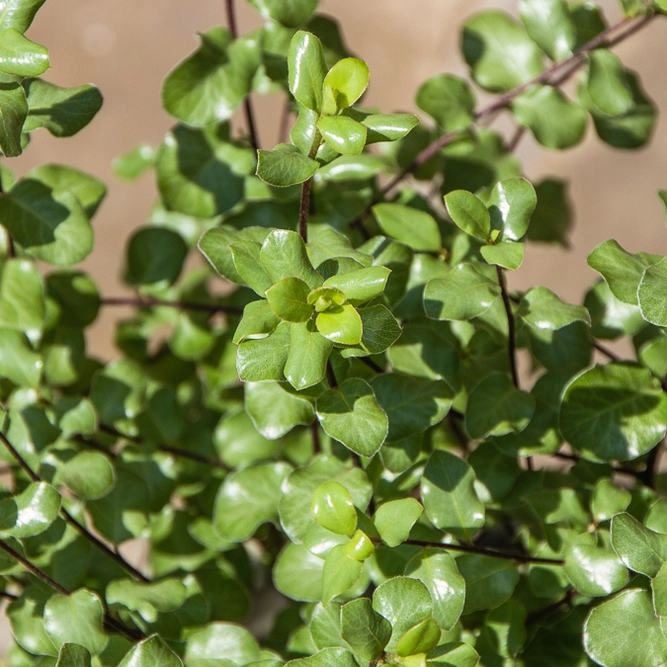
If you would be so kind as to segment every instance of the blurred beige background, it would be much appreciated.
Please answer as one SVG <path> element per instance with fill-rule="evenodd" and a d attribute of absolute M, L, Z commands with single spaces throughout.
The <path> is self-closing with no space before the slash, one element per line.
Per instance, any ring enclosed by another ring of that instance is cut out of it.
<path fill-rule="evenodd" d="M 160 108 L 160 83 L 169 70 L 196 47 L 194 33 L 225 22 L 224 0 L 49 0 L 39 13 L 28 35 L 50 49 L 52 67 L 45 78 L 64 86 L 75 86 L 89 81 L 99 86 L 105 97 L 105 106 L 91 125 L 74 138 L 55 140 L 44 131 L 34 133 L 32 145 L 24 156 L 9 162 L 19 175 L 46 161 L 70 164 L 104 179 L 110 192 L 95 221 L 96 249 L 83 266 L 92 273 L 106 296 L 122 294 L 120 275 L 125 242 L 131 230 L 145 222 L 156 192 L 150 175 L 131 185 L 116 180 L 110 170 L 111 159 L 144 141 L 156 145 L 173 122 Z M 512 286 L 522 288 L 541 282 L 568 299 L 578 300 L 596 275 L 586 266 L 585 257 L 600 242 L 613 236 L 630 251 L 642 250 L 667 254 L 665 218 L 655 191 L 667 187 L 667 125 L 661 119 L 652 146 L 642 151 L 623 154 L 601 144 L 590 129 L 586 143 L 565 153 L 548 153 L 526 136 L 518 151 L 530 179 L 552 174 L 569 179 L 576 216 L 571 253 L 532 245 L 520 270 L 509 278 Z M 464 75 L 466 69 L 458 53 L 458 26 L 466 16 L 486 7 L 502 7 L 514 12 L 514 0 L 321 0 L 320 9 L 342 21 L 349 47 L 370 64 L 372 82 L 367 102 L 386 110 L 414 111 L 414 94 L 423 80 L 444 70 Z M 617 49 L 627 63 L 641 73 L 646 89 L 662 109 L 667 109 L 667 20 L 661 20 Z M 93 329 L 89 342 L 93 352 L 107 358 L 112 355 L 111 326 L 122 311 L 109 309 Z M 277 141 L 276 105 L 270 100 L 257 101 L 261 143 L 268 148 Z M 259 18 L 243 0 L 237 0 L 240 31 L 259 25 Z M 602 0 L 612 21 L 619 17 L 618 0 Z"/>
<path fill-rule="evenodd" d="M 120 183 L 109 170 L 112 158 L 143 141 L 156 145 L 173 122 L 160 107 L 160 83 L 169 70 L 196 47 L 195 32 L 226 21 L 223 0 L 49 0 L 38 14 L 28 36 L 50 48 L 52 67 L 45 78 L 61 85 L 72 86 L 91 81 L 100 87 L 106 99 L 103 108 L 91 125 L 73 139 L 54 139 L 44 131 L 33 133 L 33 141 L 25 155 L 9 163 L 21 174 L 33 166 L 47 161 L 68 163 L 102 178 L 109 185 L 109 194 L 95 221 L 96 249 L 84 264 L 107 295 L 121 293 L 120 275 L 124 246 L 131 229 L 145 222 L 156 193 L 151 175 L 146 175 L 137 183 Z M 624 154 L 601 145 L 590 128 L 586 143 L 562 154 L 545 151 L 526 136 L 518 152 L 531 179 L 551 174 L 571 179 L 576 218 L 572 252 L 532 246 L 521 269 L 509 279 L 513 287 L 525 287 L 539 282 L 556 290 L 564 298 L 577 300 L 595 276 L 585 263 L 585 256 L 600 242 L 612 236 L 631 251 L 667 252 L 666 222 L 655 192 L 667 186 L 667 127 L 660 121 L 653 144 L 646 150 Z M 371 71 L 371 87 L 366 101 L 385 110 L 415 111 L 414 96 L 421 81 L 444 70 L 465 75 L 466 69 L 458 52 L 458 27 L 465 17 L 486 7 L 501 7 L 515 12 L 514 0 L 320 0 L 320 9 L 342 21 L 349 48 L 368 61 Z M 664 65 L 667 60 L 667 20 L 660 20 L 617 49 L 627 63 L 641 73 L 646 88 L 662 109 L 667 109 L 667 82 Z M 268 148 L 276 143 L 278 120 L 273 99 L 257 100 L 261 143 Z M 122 313 L 110 308 L 94 327 L 90 339 L 91 350 L 108 358 L 113 352 L 109 342 L 113 320 Z M 246 2 L 237 0 L 240 32 L 258 26 L 260 19 Z M 619 18 L 618 0 L 602 0 L 611 21 Z"/>

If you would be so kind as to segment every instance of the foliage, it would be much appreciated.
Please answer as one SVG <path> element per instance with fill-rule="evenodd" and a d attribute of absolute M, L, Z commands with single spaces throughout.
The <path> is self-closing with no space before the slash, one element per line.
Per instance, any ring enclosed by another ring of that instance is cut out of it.
<path fill-rule="evenodd" d="M 66 165 L 45 164 L 17 179 L 2 161 L 0 296 L 0 455 L 10 474 L 0 496 L 0 580 L 14 639 L 8 664 L 18 667 L 206 667 L 539 666 L 657 667 L 667 663 L 667 505 L 657 462 L 667 430 L 667 259 L 654 254 L 627 252 L 611 239 L 592 251 L 588 263 L 601 277 L 577 305 L 539 285 L 523 293 L 508 291 L 505 272 L 519 269 L 527 246 L 539 241 L 567 247 L 571 216 L 565 180 L 527 181 L 513 150 L 526 132 L 547 149 L 566 149 L 581 142 L 589 124 L 609 146 L 628 150 L 646 145 L 655 126 L 657 109 L 612 48 L 667 12 L 665 0 L 622 0 L 625 19 L 611 27 L 595 4 L 557 0 L 518 0 L 519 21 L 495 9 L 472 16 L 462 28 L 462 52 L 476 86 L 498 97 L 480 107 L 473 84 L 444 72 L 422 84 L 415 101 L 425 120 L 364 107 L 369 67 L 347 51 L 336 22 L 316 12 L 317 0 L 249 0 L 266 21 L 260 29 L 238 37 L 231 0 L 226 2 L 230 25 L 201 32 L 199 48 L 165 78 L 162 103 L 178 123 L 157 147 L 141 146 L 116 160 L 116 174 L 129 179 L 153 169 L 160 197 L 150 221 L 128 241 L 124 275 L 136 297 L 104 298 L 88 275 L 73 267 L 93 249 L 91 220 L 105 195 L 105 184 Z M 103 102 L 95 86 L 62 88 L 38 78 L 49 67 L 48 50 L 24 35 L 44 0 L 0 0 L 0 149 L 7 158 L 22 154 L 33 130 L 68 137 L 90 123 Z M 137 307 L 115 330 L 119 357 L 105 364 L 86 353 L 85 332 L 103 308 L 120 303 Z M 256 146 L 251 95 L 282 94 L 291 130 L 272 148 Z M 251 635 L 253 610 L 276 614 L 268 635 Z M 501 110 L 517 127 L 510 139 L 484 124 Z M 129 563 L 124 545 L 139 538 L 148 548 L 148 563 Z M 635 358 L 623 360 L 606 346 L 628 336 Z M 237 109 L 245 113 L 249 134 L 233 132 L 229 120 Z M 530 372 L 517 373 L 517 356 L 530 359 Z"/>

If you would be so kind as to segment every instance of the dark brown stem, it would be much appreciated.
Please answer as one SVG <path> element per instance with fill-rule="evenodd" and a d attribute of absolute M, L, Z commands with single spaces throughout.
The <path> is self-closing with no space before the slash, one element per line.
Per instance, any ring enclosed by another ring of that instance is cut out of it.
<path fill-rule="evenodd" d="M 316 455 L 321 452 L 321 443 L 319 435 L 319 425 L 316 419 L 310 426 L 311 435 L 313 446 L 313 454 Z"/>
<path fill-rule="evenodd" d="M 335 389 L 338 385 L 335 373 L 332 366 L 330 362 L 327 362 L 326 373 L 327 379 L 331 389 Z"/>
<path fill-rule="evenodd" d="M 251 143 L 252 146 L 256 151 L 259 147 L 258 136 L 253 109 L 250 97 L 250 94 L 245 96 L 243 103 L 245 117 Z M 237 39 L 238 35 L 238 31 L 234 6 L 234 0 L 225 0 L 228 27 L 233 38 Z"/>
<path fill-rule="evenodd" d="M 609 464 L 614 472 L 626 474 L 632 476 L 641 480 L 641 477 L 645 472 L 636 470 L 627 467 Z M 550 455 L 553 457 L 574 462 L 577 463 L 583 460 L 579 455 L 559 451 Z"/>
<path fill-rule="evenodd" d="M 472 123 L 465 128 L 448 133 L 439 138 L 420 152 L 410 164 L 384 187 L 382 191 L 385 195 L 399 184 L 411 173 L 428 161 L 471 126 L 503 109 L 518 96 L 534 85 L 561 85 L 580 68 L 585 61 L 585 57 L 588 53 L 604 44 L 611 36 L 620 31 L 621 32 L 608 42 L 609 47 L 615 46 L 634 34 L 654 19 L 656 15 L 651 15 L 637 19 L 627 17 L 602 32 L 583 46 L 569 58 L 553 65 L 538 76 L 499 97 L 495 101 L 476 112 Z M 624 30 L 629 25 L 628 29 Z"/>
<path fill-rule="evenodd" d="M 73 526 L 84 537 L 95 546 L 106 554 L 111 558 L 130 574 L 144 582 L 151 581 L 145 575 L 135 568 L 122 557 L 111 549 L 94 535 L 83 525 L 76 520 L 65 508 L 61 506 L 60 512 L 66 522 Z M 4 434 L 0 430 L 0 439 L 17 462 L 33 482 L 40 482 L 42 481 L 38 474 L 33 470 Z"/>
<path fill-rule="evenodd" d="M 448 543 L 435 542 L 407 539 L 403 544 L 423 547 L 426 548 L 439 548 L 447 550 L 478 554 L 501 559 L 512 560 L 521 563 L 537 563 L 562 566 L 565 560 L 535 557 L 524 554 L 510 552 L 489 548 L 467 545 Z"/>
<path fill-rule="evenodd" d="M 312 184 L 312 178 L 302 183 L 301 192 L 299 214 L 299 233 L 304 242 L 307 243 L 308 237 L 308 221 L 310 205 L 310 200 Z"/>
<path fill-rule="evenodd" d="M 520 126 L 516 128 L 516 129 L 513 135 L 510 140 L 507 144 L 506 149 L 508 153 L 513 153 L 516 149 L 521 140 L 525 135 L 526 130 L 525 127 Z"/>
<path fill-rule="evenodd" d="M 374 371 L 379 374 L 385 373 L 385 370 L 372 360 L 368 357 L 358 357 L 359 360 Z"/>
<path fill-rule="evenodd" d="M 4 540 L 0 540 L 0 548 L 22 565 L 26 570 L 44 582 L 59 593 L 68 596 L 70 595 L 70 591 L 62 586 L 43 571 L 31 563 L 23 556 L 10 547 Z"/>
<path fill-rule="evenodd" d="M 499 284 L 501 289 L 501 293 L 506 313 L 508 325 L 508 350 L 512 379 L 514 384 L 518 389 L 519 385 L 516 357 L 515 324 L 513 311 L 504 272 L 500 266 L 496 265 L 496 270 Z"/>
<path fill-rule="evenodd" d="M 620 361 L 620 357 L 610 350 L 605 346 L 595 339 L 591 339 L 591 342 L 594 348 L 601 352 L 605 356 L 612 361 Z"/>
<path fill-rule="evenodd" d="M 242 309 L 221 305 L 205 304 L 187 301 L 175 301 L 153 298 L 131 297 L 103 297 L 100 302 L 104 306 L 127 306 L 140 308 L 161 307 L 170 307 L 185 310 L 189 310 L 203 312 L 213 314 L 220 312 L 228 314 L 242 314 Z"/>

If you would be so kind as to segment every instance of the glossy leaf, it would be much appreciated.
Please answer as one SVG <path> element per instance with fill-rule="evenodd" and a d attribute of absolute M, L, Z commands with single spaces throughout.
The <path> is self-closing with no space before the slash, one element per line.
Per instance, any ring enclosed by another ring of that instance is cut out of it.
<path fill-rule="evenodd" d="M 460 229 L 474 237 L 484 241 L 488 240 L 491 227 L 491 220 L 489 212 L 483 202 L 473 194 L 464 190 L 456 190 L 448 193 L 445 197 L 445 204 L 448 212 L 452 220 Z"/>
<path fill-rule="evenodd" d="M 272 151 L 264 150 L 258 151 L 258 158 L 257 175 L 267 184 L 277 187 L 286 187 L 304 182 L 313 176 L 319 167 L 318 162 L 301 153 L 297 147 L 290 144 L 279 144 Z"/>
<path fill-rule="evenodd" d="M 29 260 L 9 259 L 2 268 L 0 287 L 0 326 L 26 333 L 29 339 L 36 339 L 43 326 L 45 311 L 42 280 L 35 266 Z"/>
<path fill-rule="evenodd" d="M 496 265 L 511 270 L 515 270 L 519 268 L 523 262 L 525 247 L 524 243 L 507 242 L 494 245 L 481 246 L 480 253 L 487 263 L 491 265 Z"/>
<path fill-rule="evenodd" d="M 339 441 L 356 453 L 363 456 L 371 456 L 377 452 L 387 436 L 389 423 L 386 413 L 379 407 L 371 388 L 364 380 L 353 378 L 342 383 L 338 388 L 329 390 L 318 398 L 316 406 L 318 418 L 322 427 L 327 434 Z"/>
<path fill-rule="evenodd" d="M 611 542 L 614 550 L 620 559 L 629 569 L 652 578 L 656 576 L 660 570 L 667 557 L 667 537 L 646 528 L 632 516 L 626 513 L 620 513 L 613 518 L 611 524 Z"/>
<path fill-rule="evenodd" d="M 351 272 L 329 278 L 324 283 L 324 287 L 334 287 L 342 291 L 349 302 L 355 305 L 361 304 L 370 300 L 380 295 L 384 292 L 390 272 L 386 267 L 376 266 L 356 270 Z"/>
<path fill-rule="evenodd" d="M 466 596 L 464 614 L 468 614 L 482 609 L 495 609 L 508 600 L 511 596 L 519 580 L 519 574 L 516 567 L 512 562 L 478 554 L 465 554 L 457 560 L 457 566 L 466 583 Z"/>
<path fill-rule="evenodd" d="M 322 483 L 315 491 L 312 500 L 311 511 L 316 521 L 326 529 L 338 534 L 346 535 L 350 537 L 354 534 L 357 526 L 357 517 L 352 498 L 348 490 L 341 483 L 334 481 Z"/>
<path fill-rule="evenodd" d="M 309 602 L 318 602 L 322 597 L 322 583 L 324 560 L 313 554 L 304 546 L 292 543 L 288 543 L 278 556 L 273 569 L 273 580 L 277 590 L 291 599 Z"/>
<path fill-rule="evenodd" d="M 0 72 L 21 77 L 35 77 L 44 73 L 50 66 L 48 51 L 45 47 L 26 38 L 21 32 L 13 28 L 7 28 L 0 32 Z"/>
<path fill-rule="evenodd" d="M 369 69 L 365 62 L 356 58 L 345 58 L 340 60 L 329 70 L 324 79 L 323 86 L 323 102 L 322 111 L 327 114 L 333 114 L 342 109 L 352 106 L 361 96 L 368 86 L 369 78 Z"/>
<path fill-rule="evenodd" d="M 104 649 L 108 640 L 103 628 L 103 609 L 101 601 L 97 595 L 86 589 L 80 589 L 68 596 L 57 594 L 51 597 L 47 602 L 44 609 L 44 626 L 47 633 L 54 643 L 59 646 L 65 643 L 73 643 L 81 645 L 93 655 L 97 655 Z"/>
<path fill-rule="evenodd" d="M 153 635 L 133 646 L 120 663 L 118 667 L 145 667 L 158 664 L 165 667 L 182 667 L 183 663 L 180 659 L 166 644 L 158 635 Z"/>
<path fill-rule="evenodd" d="M 436 623 L 432 618 L 427 618 L 406 632 L 400 639 L 397 644 L 396 651 L 399 656 L 409 656 L 426 653 L 433 649 L 438 644 L 441 634 L 440 629 Z"/>
<path fill-rule="evenodd" d="M 256 241 L 238 241 L 228 246 L 232 257 L 235 269 L 244 281 L 260 296 L 264 296 L 267 290 L 274 285 L 273 281 L 260 263 L 261 244 Z"/>
<path fill-rule="evenodd" d="M 439 252 L 441 245 L 441 237 L 436 221 L 431 215 L 420 210 L 399 204 L 389 203 L 382 203 L 373 206 L 372 211 L 379 225 L 385 234 L 417 250 Z"/>
<path fill-rule="evenodd" d="M 586 653 L 598 663 L 607 667 L 623 667 L 628 664 L 644 667 L 651 667 L 661 664 L 667 651 L 667 641 L 661 631 L 660 623 L 654 612 L 649 593 L 640 589 L 629 589 L 593 609 L 586 620 L 583 637 Z M 635 650 L 638 645 L 642 646 L 642 651 Z"/>
<path fill-rule="evenodd" d="M 366 598 L 359 598 L 345 604 L 341 609 L 341 636 L 358 656 L 366 660 L 372 661 L 378 658 L 382 653 L 392 634 L 391 624 L 373 609 L 371 601 Z"/>
<path fill-rule="evenodd" d="M 61 483 L 66 485 L 74 494 L 83 499 L 96 499 L 102 497 L 111 490 L 115 482 L 114 468 L 107 457 L 99 452 L 87 451 L 82 451 L 65 462 L 58 470 L 56 479 Z M 59 423 L 71 428 L 74 416 L 70 413 L 65 414 Z M 88 430 L 84 428 L 81 432 Z"/>
<path fill-rule="evenodd" d="M 347 345 L 356 345 L 361 342 L 363 333 L 363 324 L 359 313 L 351 304 L 347 303 L 342 305 L 330 307 L 325 311 L 318 314 L 316 320 L 316 325 L 320 334 L 332 342 Z"/>
<path fill-rule="evenodd" d="M 585 307 L 568 304 L 560 299 L 557 295 L 544 287 L 534 287 L 523 296 L 519 308 L 519 314 L 526 323 L 537 329 L 545 329 L 556 330 L 561 329 L 577 321 L 590 325 L 590 316 Z"/>
<path fill-rule="evenodd" d="M 266 297 L 269 304 L 274 313 L 284 320 L 292 322 L 304 322 L 308 320 L 313 312 L 313 308 L 308 302 L 307 298 L 311 290 L 307 284 L 299 278 L 288 277 L 281 280 L 276 283 L 266 291 Z"/>
<path fill-rule="evenodd" d="M 39 384 L 41 377 L 43 363 L 40 355 L 33 350 L 25 336 L 19 332 L 1 328 L 0 333 L 0 375 L 17 385 L 36 388 Z"/>
<path fill-rule="evenodd" d="M 317 126 L 323 138 L 331 148 L 340 153 L 346 155 L 359 155 L 362 151 L 366 142 L 367 130 L 365 126 L 349 117 L 343 116 L 323 116 L 318 121 Z"/>
<path fill-rule="evenodd" d="M 472 538 L 476 531 L 484 525 L 485 515 L 484 505 L 479 500 L 474 488 L 475 475 L 473 470 L 465 461 L 451 453 L 443 451 L 436 451 L 431 456 L 425 470 L 421 485 L 422 498 L 425 512 L 434 525 L 444 531 L 452 533 L 468 541 Z"/>
<path fill-rule="evenodd" d="M 323 84 L 327 72 L 320 41 L 314 34 L 303 31 L 298 31 L 291 40 L 288 55 L 289 87 L 295 99 L 309 109 L 318 112 L 322 109 L 323 95 Z"/>
<path fill-rule="evenodd" d="M 31 24 L 36 13 L 43 4 L 45 0 L 2 0 L 0 3 L 0 25 L 3 29 L 10 28 L 14 28 L 20 32 L 25 32 Z"/>
<path fill-rule="evenodd" d="M 316 8 L 319 0 L 250 0 L 251 4 L 258 10 L 263 17 L 277 21 L 286 26 L 291 27 L 296 27 L 306 22 Z"/>
<path fill-rule="evenodd" d="M 473 78 L 483 89 L 495 92 L 505 92 L 529 81 L 542 73 L 543 69 L 542 56 L 540 49 L 528 36 L 522 27 L 507 14 L 501 11 L 491 10 L 476 14 L 464 24 L 462 47 L 464 57 L 472 71 Z"/>
<path fill-rule="evenodd" d="M 289 277 L 295 277 L 303 280 L 312 290 L 322 285 L 322 279 L 310 262 L 304 243 L 297 233 L 286 230 L 272 230 L 263 243 L 260 258 L 262 264 L 274 282 Z"/>
<path fill-rule="evenodd" d="M 619 590 L 625 586 L 628 580 L 627 570 L 613 551 L 585 545 L 574 545 L 566 555 L 564 570 L 565 575 L 577 590 L 584 595 L 592 597 L 599 596 L 606 596 Z"/>
<path fill-rule="evenodd" d="M 349 556 L 344 547 L 340 545 L 335 547 L 330 551 L 325 560 L 323 569 L 322 586 L 322 602 L 325 607 L 336 597 L 350 589 L 358 579 L 363 569 L 363 565 L 360 561 Z"/>
<path fill-rule="evenodd" d="M 592 368 L 576 376 L 564 390 L 559 419 L 560 430 L 569 443 L 587 458 L 594 461 L 631 460 L 649 451 L 663 438 L 667 428 L 667 399 L 657 383 L 646 369 L 631 365 L 613 363 Z"/>
<path fill-rule="evenodd" d="M 0 149 L 6 157 L 16 157 L 22 154 L 21 136 L 28 112 L 28 105 L 24 91 L 20 84 L 14 81 L 1 81 L 0 86 Z"/>
<path fill-rule="evenodd" d="M 527 232 L 530 220 L 537 204 L 537 197 L 533 186 L 526 180 L 522 178 L 512 178 L 499 181 L 494 188 L 489 199 L 488 206 L 492 229 L 502 231 L 502 240 L 518 241 L 522 239 Z M 452 193 L 446 196 L 451 197 Z"/>
<path fill-rule="evenodd" d="M 261 654 L 257 643 L 251 634 L 244 628 L 232 623 L 215 622 L 207 625 L 191 635 L 188 639 L 185 652 L 185 659 L 188 665 L 196 667 L 204 667 L 218 661 L 222 656 L 233 665 L 254 664 L 254 661 L 259 659 Z"/>
<path fill-rule="evenodd" d="M 576 27 L 572 20 L 567 4 L 562 0 L 521 0 L 519 7 L 520 16 L 528 34 L 553 61 L 563 60 L 571 56 L 575 45 L 576 35 Z"/>
<path fill-rule="evenodd" d="M 240 379 L 246 382 L 279 381 L 284 380 L 284 368 L 287 361 L 290 349 L 290 323 L 282 322 L 269 336 L 257 339 L 247 339 L 240 343 L 237 350 L 236 363 L 236 369 Z"/>
<path fill-rule="evenodd" d="M 21 493 L 13 497 L 3 499 L 0 503 L 0 531 L 17 538 L 24 538 L 38 535 L 46 531 L 56 519 L 60 509 L 61 499 L 57 491 L 51 486 L 42 482 L 31 484 Z"/>
<path fill-rule="evenodd" d="M 475 667 L 479 664 L 480 657 L 471 645 L 459 642 L 452 642 L 440 645 L 428 654 L 428 664 L 433 665 L 443 665 L 446 667 Z"/>
<path fill-rule="evenodd" d="M 23 131 L 30 132 L 45 127 L 54 137 L 69 137 L 76 134 L 92 121 L 102 106 L 103 98 L 98 88 L 90 84 L 71 88 L 63 88 L 41 79 L 29 79 L 23 83 L 29 109 Z"/>
<path fill-rule="evenodd" d="M 365 126 L 367 130 L 366 145 L 379 142 L 384 142 L 397 141 L 403 138 L 419 125 L 419 119 L 415 116 L 411 114 L 369 114 L 361 119 L 361 123 Z"/>
<path fill-rule="evenodd" d="M 326 648 L 309 657 L 293 660 L 287 663 L 287 667 L 356 667 L 357 663 L 350 651 L 342 648 Z"/>
<path fill-rule="evenodd" d="M 595 519 L 598 521 L 605 521 L 611 519 L 614 515 L 626 510 L 631 501 L 631 495 L 629 491 L 616 485 L 610 479 L 603 479 L 599 481 L 594 490 L 591 502 L 591 509 Z"/>
<path fill-rule="evenodd" d="M 413 526 L 422 514 L 423 509 L 420 503 L 411 497 L 387 502 L 380 506 L 373 517 L 373 521 L 383 541 L 390 547 L 396 547 L 407 539 Z"/>
<path fill-rule="evenodd" d="M 241 542 L 252 536 L 259 525 L 268 521 L 277 522 L 277 504 L 280 497 L 280 487 L 283 481 L 292 470 L 290 466 L 284 463 L 272 463 L 247 468 L 233 473 L 226 478 L 221 486 L 216 499 L 213 518 L 215 531 L 226 541 Z"/>
<path fill-rule="evenodd" d="M 290 344 L 289 351 L 284 368 L 284 374 L 289 383 L 297 390 L 302 390 L 316 385 L 324 379 L 328 360 L 335 344 L 320 334 L 311 321 L 290 325 Z"/>
<path fill-rule="evenodd" d="M 471 264 L 463 263 L 454 267 L 446 276 L 429 281 L 424 292 L 424 307 L 426 314 L 429 318 L 440 320 L 456 320 L 463 321 L 472 319 L 481 315 L 486 312 L 500 295 L 500 288 L 498 284 L 480 273 Z"/>

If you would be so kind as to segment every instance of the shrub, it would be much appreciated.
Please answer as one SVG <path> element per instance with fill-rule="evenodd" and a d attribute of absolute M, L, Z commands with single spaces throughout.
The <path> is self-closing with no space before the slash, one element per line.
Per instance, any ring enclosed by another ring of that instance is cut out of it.
<path fill-rule="evenodd" d="M 666 0 L 622 0 L 626 18 L 610 27 L 597 5 L 559 0 L 518 0 L 519 20 L 494 10 L 477 13 L 462 26 L 462 51 L 476 86 L 497 96 L 482 107 L 467 80 L 444 73 L 423 83 L 415 100 L 425 121 L 411 114 L 387 114 L 362 106 L 369 67 L 347 51 L 336 22 L 315 12 L 317 0 L 250 0 L 267 22 L 249 35 L 236 36 L 232 0 L 226 2 L 230 25 L 202 32 L 198 49 L 168 75 L 163 87 L 163 106 L 179 121 L 155 150 L 145 145 L 117 160 L 116 172 L 127 179 L 153 168 L 160 197 L 150 222 L 129 239 L 124 275 L 136 298 L 103 298 L 88 275 L 74 268 L 92 249 L 91 219 L 106 193 L 102 182 L 67 165 L 43 164 L 16 181 L 4 160 L 1 168 L 0 365 L 3 459 L 10 475 L 0 498 L 0 573 L 14 640 L 8 664 L 68 667 L 274 667 L 471 666 L 481 665 L 657 667 L 667 661 L 667 508 L 658 462 L 667 426 L 667 260 L 655 254 L 627 252 L 611 239 L 593 250 L 587 262 L 601 276 L 578 306 L 542 286 L 517 294 L 507 288 L 506 272 L 518 269 L 530 243 L 567 244 L 570 216 L 566 181 L 551 178 L 531 185 L 512 151 L 526 132 L 548 150 L 574 147 L 592 124 L 601 141 L 622 150 L 645 146 L 654 128 L 657 109 L 612 48 L 667 12 Z M 23 36 L 43 0 L 0 0 L 0 150 L 8 158 L 21 154 L 34 130 L 69 137 L 91 122 L 103 101 L 96 87 L 61 88 L 39 78 L 49 66 L 47 49 Z M 250 93 L 283 92 L 290 137 L 270 150 L 256 146 Z M 85 332 L 104 305 L 135 305 L 133 318 L 118 322 L 115 341 L 123 357 L 106 364 L 85 354 Z M 148 563 L 130 562 L 122 545 L 138 537 L 148 544 Z M 485 124 L 501 111 L 517 126 L 510 139 Z M 634 343 L 634 359 L 623 359 L 606 346 L 626 336 Z M 273 617 L 270 631 L 253 637 L 252 610 Z M 249 134 L 233 133 L 228 119 L 243 106 Z M 209 263 L 185 270 L 186 259 L 200 251 Z M 530 371 L 518 373 L 517 356 L 530 359 Z M 570 80 L 578 82 L 573 97 L 561 89 Z"/>

